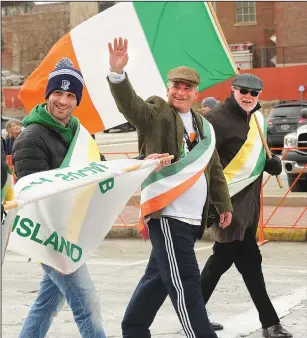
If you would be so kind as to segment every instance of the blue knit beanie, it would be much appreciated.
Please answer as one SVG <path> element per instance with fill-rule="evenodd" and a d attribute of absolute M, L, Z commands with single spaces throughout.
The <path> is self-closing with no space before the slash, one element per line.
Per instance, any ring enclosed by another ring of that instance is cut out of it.
<path fill-rule="evenodd" d="M 76 95 L 77 102 L 77 106 L 79 105 L 82 97 L 82 92 L 84 84 L 84 80 L 80 71 L 74 68 L 74 66 L 71 60 L 67 58 L 63 58 L 57 62 L 56 67 L 53 71 L 49 74 L 47 87 L 46 89 L 45 98 L 48 99 L 51 93 L 57 90 L 61 90 L 71 92 Z"/>

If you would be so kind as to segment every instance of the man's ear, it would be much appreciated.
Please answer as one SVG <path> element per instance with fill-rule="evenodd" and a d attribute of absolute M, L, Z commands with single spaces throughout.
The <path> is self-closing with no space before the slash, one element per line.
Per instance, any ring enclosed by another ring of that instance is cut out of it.
<path fill-rule="evenodd" d="M 262 92 L 262 91 L 263 90 L 259 91 L 258 99 L 259 101 L 259 98 Z"/>
<path fill-rule="evenodd" d="M 196 100 L 198 96 L 198 92 L 197 90 L 196 95 L 194 100 L 196 101 Z"/>

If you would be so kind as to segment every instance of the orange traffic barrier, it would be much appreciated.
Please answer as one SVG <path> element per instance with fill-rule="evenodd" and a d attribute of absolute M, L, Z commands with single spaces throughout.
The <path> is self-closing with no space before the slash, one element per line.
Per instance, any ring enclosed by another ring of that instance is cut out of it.
<path fill-rule="evenodd" d="M 259 241 L 261 244 L 265 242 L 265 236 L 264 232 L 266 228 L 275 229 L 307 229 L 307 199 L 305 196 L 306 203 L 296 207 L 284 206 L 283 204 L 289 195 L 290 198 L 292 189 L 298 181 L 302 175 L 302 174 L 307 172 L 307 163 L 304 163 L 304 165 L 300 171 L 291 185 L 277 197 L 278 201 L 276 204 L 276 206 L 270 207 L 264 205 L 264 189 L 268 182 L 271 178 L 271 175 L 264 181 L 261 190 L 261 195 L 260 204 L 261 208 L 259 222 L 258 227 L 258 231 Z M 271 151 L 282 151 L 281 159 L 284 159 L 287 154 L 290 150 L 307 150 L 307 147 L 301 147 L 297 148 L 271 148 Z M 273 218 L 275 219 L 273 222 Z"/>

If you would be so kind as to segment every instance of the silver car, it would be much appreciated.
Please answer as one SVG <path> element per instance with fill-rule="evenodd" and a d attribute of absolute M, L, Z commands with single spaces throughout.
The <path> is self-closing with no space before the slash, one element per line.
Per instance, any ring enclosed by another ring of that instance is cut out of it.
<path fill-rule="evenodd" d="M 1 73 L 1 77 L 2 87 L 5 86 L 16 86 L 21 85 L 23 84 L 25 79 L 23 75 L 17 74 L 7 70 L 2 70 Z"/>
<path fill-rule="evenodd" d="M 307 147 L 307 124 L 299 127 L 295 132 L 287 134 L 284 139 L 284 148 L 290 148 L 290 150 L 286 153 L 282 162 L 287 175 L 287 177 L 289 186 L 290 188 L 296 178 L 300 173 L 300 176 L 296 184 L 292 187 L 291 192 L 307 192 L 307 168 L 305 167 L 307 163 L 307 149 L 294 149 L 299 147 Z M 307 109 L 301 109 L 301 119 L 307 119 Z"/>

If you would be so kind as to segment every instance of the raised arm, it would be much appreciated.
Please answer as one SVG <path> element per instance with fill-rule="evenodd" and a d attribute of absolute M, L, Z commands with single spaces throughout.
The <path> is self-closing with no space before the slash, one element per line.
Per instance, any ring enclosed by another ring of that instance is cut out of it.
<path fill-rule="evenodd" d="M 136 94 L 129 80 L 127 74 L 123 71 L 128 62 L 128 40 L 121 38 L 115 38 L 113 43 L 108 43 L 109 53 L 110 74 L 108 78 L 110 89 L 119 110 L 129 122 L 133 124 L 137 129 L 142 131 L 147 128 L 161 111 L 162 99 L 157 97 L 153 97 L 147 102 Z"/>

